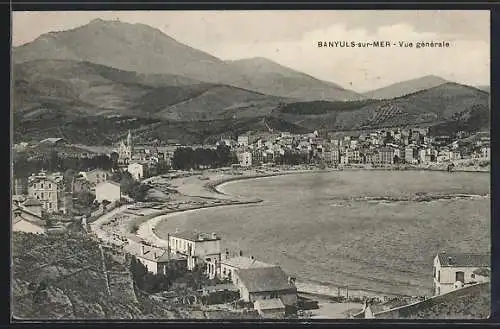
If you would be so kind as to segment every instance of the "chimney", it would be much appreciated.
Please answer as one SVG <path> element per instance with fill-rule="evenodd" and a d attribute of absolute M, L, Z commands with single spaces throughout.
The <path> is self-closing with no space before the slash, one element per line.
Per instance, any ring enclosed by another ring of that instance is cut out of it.
<path fill-rule="evenodd" d="M 211 235 L 213 237 L 211 238 L 215 240 L 216 238 L 217 240 L 217 234 L 213 232 Z"/>

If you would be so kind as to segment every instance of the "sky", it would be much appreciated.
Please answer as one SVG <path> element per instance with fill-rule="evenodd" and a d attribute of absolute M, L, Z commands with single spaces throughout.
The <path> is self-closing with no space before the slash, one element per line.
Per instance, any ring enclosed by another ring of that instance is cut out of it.
<path fill-rule="evenodd" d="M 125 22 L 146 24 L 159 29 L 180 42 L 225 60 L 231 60 L 254 57 L 264 57 L 294 69 L 357 91 L 368 91 L 394 83 L 427 75 L 436 75 L 449 80 L 470 85 L 490 85 L 490 11 L 359 11 L 280 11 L 160 11 L 14 12 L 12 19 L 12 44 L 16 46 L 32 41 L 43 33 L 66 30 L 83 25 L 96 18 L 121 20 Z M 399 42 L 450 42 L 450 48 L 406 48 L 395 46 L 388 48 L 317 48 L 318 41 L 342 41 L 369 42 L 378 40 L 399 44 Z"/>

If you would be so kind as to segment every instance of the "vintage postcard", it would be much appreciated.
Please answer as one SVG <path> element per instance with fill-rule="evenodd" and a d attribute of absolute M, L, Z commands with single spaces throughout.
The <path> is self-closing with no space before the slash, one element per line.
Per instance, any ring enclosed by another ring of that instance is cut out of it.
<path fill-rule="evenodd" d="M 490 316 L 490 11 L 376 11 L 194 11 L 14 12 L 12 20 L 12 275 L 12 317 L 17 320 L 72 319 L 242 320 L 283 319 L 484 319 Z"/>

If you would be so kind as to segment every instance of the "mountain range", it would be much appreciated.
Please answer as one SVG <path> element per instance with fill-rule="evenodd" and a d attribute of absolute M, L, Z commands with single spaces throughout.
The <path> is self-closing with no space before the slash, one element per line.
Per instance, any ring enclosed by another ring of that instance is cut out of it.
<path fill-rule="evenodd" d="M 180 43 L 159 30 L 143 24 L 134 24 L 96 19 L 86 25 L 70 30 L 45 34 L 31 42 L 13 49 L 14 113 L 16 138 L 36 138 L 55 133 L 52 128 L 34 129 L 42 120 L 45 125 L 58 125 L 59 132 L 68 123 L 79 125 L 95 121 L 90 117 L 100 117 L 102 121 L 114 116 L 134 118 L 138 120 L 160 120 L 158 124 L 163 127 L 167 122 L 173 127 L 182 122 L 197 122 L 202 131 L 196 133 L 196 123 L 190 123 L 193 128 L 188 140 L 202 140 L 224 134 L 224 123 L 236 129 L 231 131 L 241 133 L 247 123 L 248 129 L 267 130 L 271 128 L 303 131 L 319 129 L 330 130 L 367 129 L 386 126 L 420 124 L 441 124 L 475 109 L 489 109 L 489 92 L 451 82 L 435 76 L 428 76 L 398 83 L 363 94 L 350 90 L 332 82 L 324 81 L 263 58 L 252 58 L 233 61 L 224 61 L 207 53 Z"/>

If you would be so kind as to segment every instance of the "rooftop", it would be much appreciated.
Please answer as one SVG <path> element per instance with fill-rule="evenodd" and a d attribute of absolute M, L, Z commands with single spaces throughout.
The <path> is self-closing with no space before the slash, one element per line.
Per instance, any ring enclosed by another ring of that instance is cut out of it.
<path fill-rule="evenodd" d="M 112 184 L 112 185 L 120 187 L 121 186 L 120 183 L 119 183 L 112 181 L 109 180 L 107 181 L 102 182 L 96 186 L 101 186 L 107 184 Z"/>
<path fill-rule="evenodd" d="M 439 253 L 438 258 L 441 265 L 445 267 L 489 267 L 491 262 L 491 258 L 489 254 L 483 254 L 461 253 Z"/>
<path fill-rule="evenodd" d="M 222 259 L 221 264 L 223 264 L 240 269 L 259 268 L 270 267 L 274 267 L 275 265 L 268 264 L 248 257 L 241 256 L 237 256 L 229 259 L 223 260 Z"/>
<path fill-rule="evenodd" d="M 235 285 L 231 283 L 226 283 L 228 284 L 219 284 L 212 286 L 206 286 L 202 289 L 208 293 L 220 291 L 238 291 L 238 289 Z"/>
<path fill-rule="evenodd" d="M 130 243 L 132 244 L 127 244 L 124 248 L 125 251 L 135 256 L 152 261 L 159 262 L 165 262 L 175 257 L 169 257 L 167 250 L 165 249 L 144 245 L 136 243 Z M 144 247 L 144 255 L 142 249 Z"/>
<path fill-rule="evenodd" d="M 274 299 L 259 300 L 255 301 L 254 306 L 262 310 L 264 310 L 285 309 L 285 306 L 281 300 L 282 299 L 276 298 L 272 298 Z"/>
<path fill-rule="evenodd" d="M 236 272 L 240 280 L 250 292 L 263 292 L 283 290 L 295 288 L 295 285 L 289 283 L 287 274 L 278 266 L 273 267 L 255 268 L 245 269 L 241 269 Z"/>
<path fill-rule="evenodd" d="M 219 236 L 214 233 L 208 233 L 186 232 L 177 232 L 175 233 L 171 233 L 170 236 L 177 238 L 186 240 L 194 242 L 210 241 L 214 241 L 222 239 Z"/>
<path fill-rule="evenodd" d="M 42 204 L 41 202 L 31 197 L 28 197 L 24 203 L 23 201 L 23 205 L 26 206 L 41 206 Z"/>

